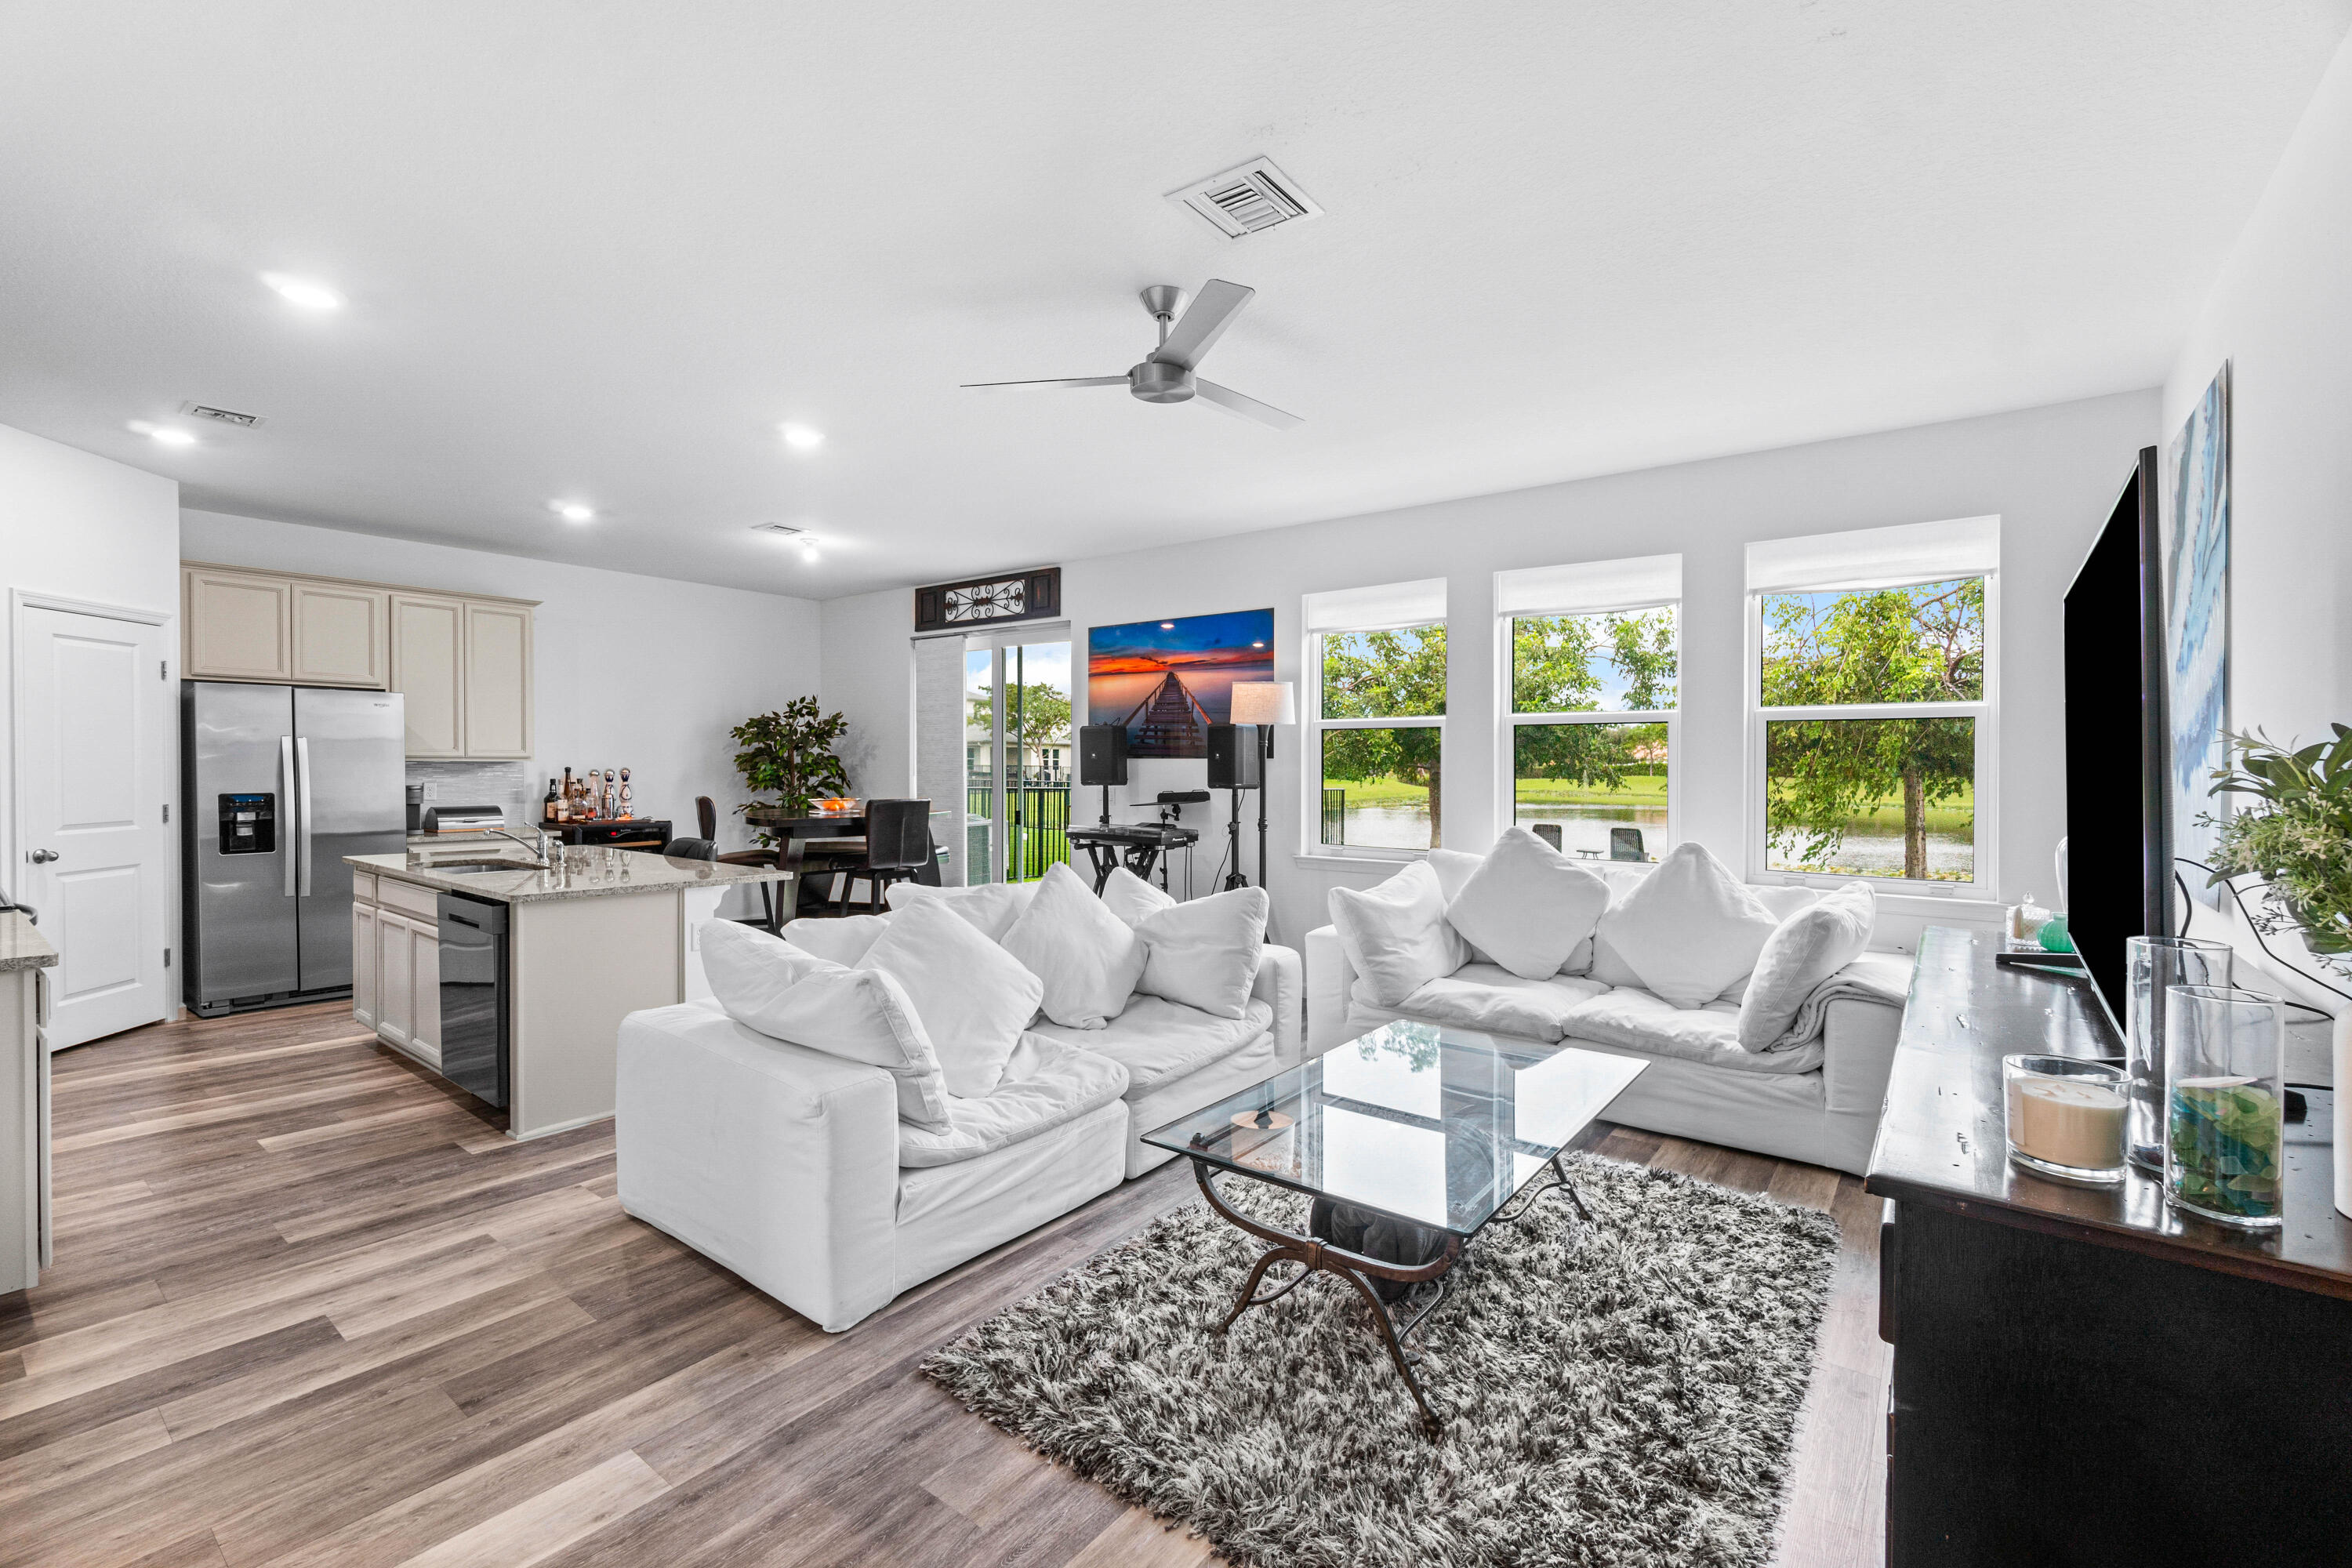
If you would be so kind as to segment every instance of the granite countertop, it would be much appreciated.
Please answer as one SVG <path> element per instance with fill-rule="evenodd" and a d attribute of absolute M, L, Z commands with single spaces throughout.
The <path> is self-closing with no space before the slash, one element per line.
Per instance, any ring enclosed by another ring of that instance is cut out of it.
<path fill-rule="evenodd" d="M 456 872 L 434 869 L 436 862 L 489 858 L 492 844 L 452 844 L 436 842 L 440 854 L 370 855 L 344 857 L 351 867 L 431 889 L 509 903 L 673 891 L 691 888 L 719 888 L 786 879 L 789 874 L 778 868 L 731 865 L 600 847 L 559 847 L 555 865 L 548 870 L 534 869 L 519 846 L 502 845 L 513 852 L 495 857 L 517 861 L 516 869 Z"/>
<path fill-rule="evenodd" d="M 19 910 L 0 911 L 0 972 L 52 966 L 59 961 L 58 952 L 39 932 L 37 927 Z"/>

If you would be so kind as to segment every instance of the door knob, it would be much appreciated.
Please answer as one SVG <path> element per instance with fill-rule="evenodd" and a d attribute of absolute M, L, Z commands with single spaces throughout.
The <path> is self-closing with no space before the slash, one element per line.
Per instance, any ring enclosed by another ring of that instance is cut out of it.
<path fill-rule="evenodd" d="M 28 858 L 32 863 L 37 865 L 57 861 L 62 857 L 57 851 L 43 848 L 32 851 Z"/>

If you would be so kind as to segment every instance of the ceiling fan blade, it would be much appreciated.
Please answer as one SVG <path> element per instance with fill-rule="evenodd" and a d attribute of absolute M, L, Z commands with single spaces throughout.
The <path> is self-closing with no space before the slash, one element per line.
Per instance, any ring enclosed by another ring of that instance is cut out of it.
<path fill-rule="evenodd" d="M 1026 388 L 1034 389 L 1062 388 L 1070 389 L 1102 386 L 1129 386 L 1129 377 L 1122 375 L 1016 381 L 980 384 L 962 384 L 961 388 L 989 390 Z"/>
<path fill-rule="evenodd" d="M 1192 370 L 1255 294 L 1255 289 L 1213 278 L 1205 283 L 1171 331 L 1166 342 L 1150 356 L 1154 360 Z"/>
<path fill-rule="evenodd" d="M 1223 410 L 1276 429 L 1286 429 L 1304 423 L 1303 418 L 1281 410 L 1216 384 L 1195 377 L 1196 396 L 1212 404 Z"/>

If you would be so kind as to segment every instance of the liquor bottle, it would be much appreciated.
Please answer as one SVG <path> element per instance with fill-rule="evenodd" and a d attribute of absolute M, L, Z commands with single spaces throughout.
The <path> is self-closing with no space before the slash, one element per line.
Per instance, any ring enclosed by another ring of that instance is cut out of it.
<path fill-rule="evenodd" d="M 620 810 L 617 780 L 614 770 L 608 768 L 604 774 L 603 795 L 603 816 L 608 819 L 616 818 L 624 815 Z"/>
<path fill-rule="evenodd" d="M 573 819 L 576 787 L 572 769 L 567 764 L 563 769 L 562 784 L 558 820 L 567 822 Z"/>
<path fill-rule="evenodd" d="M 561 821 L 561 805 L 556 777 L 551 776 L 546 795 L 542 804 L 542 821 L 550 823 Z"/>
<path fill-rule="evenodd" d="M 625 819 L 634 817 L 634 805 L 633 793 L 630 783 L 630 768 L 623 767 L 619 771 L 618 815 Z"/>

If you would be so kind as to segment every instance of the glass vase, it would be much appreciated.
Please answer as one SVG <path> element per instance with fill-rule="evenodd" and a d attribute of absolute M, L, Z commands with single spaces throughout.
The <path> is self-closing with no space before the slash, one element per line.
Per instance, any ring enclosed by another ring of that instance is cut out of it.
<path fill-rule="evenodd" d="M 2227 987 L 2231 982 L 2231 949 L 2226 943 L 2200 939 L 2135 935 L 2126 939 L 2126 1061 L 2131 1081 L 2130 1156 L 2132 1163 L 2159 1175 L 2163 1173 L 2166 1119 L 2166 993 L 2176 985 Z"/>
<path fill-rule="evenodd" d="M 2168 1119 L 2164 1178 L 2167 1200 L 2178 1207 L 2228 1226 L 2253 1229 L 2275 1228 L 2283 1223 L 2284 1131 L 2284 1008 L 2275 995 L 2223 986 L 2174 986 L 2165 994 Z"/>

